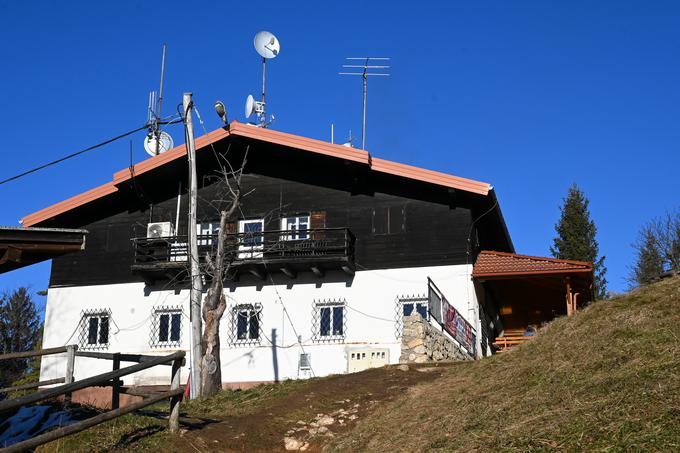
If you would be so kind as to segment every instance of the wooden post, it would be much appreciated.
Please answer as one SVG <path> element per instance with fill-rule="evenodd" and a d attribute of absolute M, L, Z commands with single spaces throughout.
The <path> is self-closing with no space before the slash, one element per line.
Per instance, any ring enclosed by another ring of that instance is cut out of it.
<path fill-rule="evenodd" d="M 566 276 L 565 280 L 566 284 L 566 296 L 567 310 L 567 314 L 569 317 L 573 315 L 573 309 L 572 294 L 571 289 L 570 278 Z"/>
<path fill-rule="evenodd" d="M 191 351 L 191 399 L 200 397 L 200 370 L 202 357 L 201 348 L 202 332 L 201 301 L 202 283 L 200 275 L 197 236 L 197 174 L 195 158 L 195 148 L 192 118 L 192 93 L 183 93 L 183 109 L 185 114 L 186 140 L 186 145 L 189 167 L 189 205 L 188 224 L 190 272 L 191 279 L 190 292 Z"/>
<path fill-rule="evenodd" d="M 121 382 L 120 378 L 114 378 L 112 382 L 112 390 L 111 409 L 118 409 L 120 405 L 120 392 Z M 120 362 L 121 362 L 119 353 L 114 353 L 113 358 L 113 364 L 112 371 L 118 371 L 120 368 Z"/>
<path fill-rule="evenodd" d="M 77 345 L 66 345 L 67 351 L 67 359 L 65 377 L 64 383 L 69 384 L 73 383 L 74 379 L 74 375 L 75 355 L 77 349 Z M 64 395 L 64 399 L 66 404 L 70 404 L 72 399 L 72 394 L 69 392 Z"/>
<path fill-rule="evenodd" d="M 171 433 L 176 433 L 179 428 L 179 413 L 181 394 L 173 396 L 170 400 L 169 429 Z M 172 362 L 171 383 L 171 391 L 175 390 L 180 388 L 180 384 L 181 376 L 180 378 L 181 367 L 184 360 L 182 359 L 177 359 Z"/>

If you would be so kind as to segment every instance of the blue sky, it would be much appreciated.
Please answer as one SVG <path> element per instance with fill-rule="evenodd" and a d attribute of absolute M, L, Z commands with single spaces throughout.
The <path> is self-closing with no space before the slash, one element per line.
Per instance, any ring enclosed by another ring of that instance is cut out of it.
<path fill-rule="evenodd" d="M 562 198 L 573 181 L 581 186 L 589 198 L 612 291 L 626 289 L 625 278 L 634 259 L 631 245 L 642 223 L 680 205 L 680 185 L 675 177 L 680 163 L 680 2 L 485 1 L 481 2 L 235 2 L 0 2 L 0 79 L 5 107 L 0 112 L 3 134 L 1 179 L 144 124 L 148 92 L 158 86 L 161 44 L 168 42 L 164 113 L 173 112 L 185 91 L 192 91 L 209 131 L 220 125 L 211 104 L 221 98 L 234 118 L 243 121 L 243 99 L 260 88 L 261 67 L 251 37 L 262 28 L 274 32 L 282 43 L 281 55 L 268 66 L 268 110 L 276 115 L 275 129 L 329 141 L 332 122 L 338 139 L 361 134 L 361 80 L 336 75 L 345 56 L 379 55 L 392 57 L 392 77 L 369 81 L 367 148 L 373 155 L 492 183 L 496 189 L 517 251 L 525 254 L 548 255 Z M 112 173 L 129 165 L 129 142 L 124 140 L 0 188 L 0 224 L 14 225 L 25 215 L 110 180 Z M 28 283 L 36 290 L 47 288 L 50 263 L 44 263 L 0 276 L 0 291 Z M 142 133 L 132 137 L 135 162 L 145 158 Z M 169 129 L 177 144 L 183 140 L 181 129 Z"/>

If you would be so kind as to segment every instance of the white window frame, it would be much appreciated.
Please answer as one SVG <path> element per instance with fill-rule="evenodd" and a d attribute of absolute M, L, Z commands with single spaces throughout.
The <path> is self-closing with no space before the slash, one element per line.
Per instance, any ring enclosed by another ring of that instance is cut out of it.
<path fill-rule="evenodd" d="M 281 230 L 291 232 L 288 234 L 284 235 L 284 240 L 290 241 L 297 240 L 304 240 L 309 239 L 309 235 L 311 216 L 308 214 L 297 214 L 295 215 L 287 216 L 281 218 Z M 306 227 L 304 231 L 304 237 L 300 237 L 300 224 L 304 224 Z M 293 222 L 290 221 L 292 218 Z"/>
<path fill-rule="evenodd" d="M 345 299 L 340 300 L 320 301 L 314 303 L 313 324 L 312 328 L 313 340 L 316 342 L 343 342 L 347 334 L 347 304 Z M 323 334 L 323 310 L 329 310 L 329 319 L 328 332 Z M 340 334 L 335 331 L 336 308 L 340 308 L 339 312 L 342 320 L 340 325 L 342 330 Z"/>
<path fill-rule="evenodd" d="M 231 308 L 231 322 L 230 343 L 235 346 L 242 345 L 246 345 L 255 346 L 260 344 L 263 336 L 262 329 L 262 306 L 259 302 L 255 304 L 240 304 L 236 305 Z M 246 313 L 245 337 L 239 338 L 238 334 L 239 324 L 242 312 Z M 252 327 L 253 317 L 257 322 L 256 338 L 252 336 Z"/>
<path fill-rule="evenodd" d="M 264 237 L 261 237 L 261 242 L 257 245 L 247 245 L 243 244 L 243 240 L 240 241 L 239 246 L 239 258 L 241 259 L 262 258 L 262 251 L 264 247 L 263 241 Z M 238 233 L 241 234 L 246 233 L 245 229 L 247 224 L 258 223 L 262 226 L 260 232 L 264 233 L 264 219 L 244 219 L 238 221 Z"/>

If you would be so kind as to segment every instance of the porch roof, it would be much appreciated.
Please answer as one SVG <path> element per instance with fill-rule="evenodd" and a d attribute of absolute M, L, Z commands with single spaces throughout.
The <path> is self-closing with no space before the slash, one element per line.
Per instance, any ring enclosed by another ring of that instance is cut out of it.
<path fill-rule="evenodd" d="M 522 276 L 543 275 L 560 274 L 567 275 L 577 273 L 592 273 L 592 263 L 580 261 L 531 256 L 511 253 L 491 251 L 481 251 L 474 266 L 472 276 L 479 279 L 502 279 Z"/>

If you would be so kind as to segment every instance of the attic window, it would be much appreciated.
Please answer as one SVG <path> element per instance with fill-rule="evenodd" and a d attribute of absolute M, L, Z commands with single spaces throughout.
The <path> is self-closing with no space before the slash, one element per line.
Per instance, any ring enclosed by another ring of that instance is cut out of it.
<path fill-rule="evenodd" d="M 86 310 L 82 312 L 79 327 L 79 349 L 104 349 L 108 348 L 110 340 L 110 325 L 111 313 L 109 309 L 98 309 L 94 310 Z"/>

